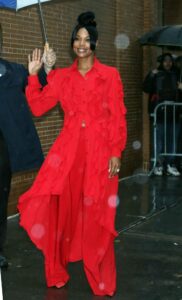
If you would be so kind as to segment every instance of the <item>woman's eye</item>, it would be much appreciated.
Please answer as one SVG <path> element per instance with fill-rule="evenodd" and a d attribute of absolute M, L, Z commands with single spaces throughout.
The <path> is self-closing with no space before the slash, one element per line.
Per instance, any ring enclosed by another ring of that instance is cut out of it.
<path fill-rule="evenodd" d="M 90 38 L 85 40 L 87 41 L 85 42 L 90 42 Z"/>

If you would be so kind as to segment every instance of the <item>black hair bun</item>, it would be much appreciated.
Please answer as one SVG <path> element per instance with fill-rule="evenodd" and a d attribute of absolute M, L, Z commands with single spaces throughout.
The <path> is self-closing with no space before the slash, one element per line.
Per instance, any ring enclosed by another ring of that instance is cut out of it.
<path fill-rule="evenodd" d="M 93 12 L 87 11 L 89 12 L 85 12 L 79 15 L 77 20 L 79 24 L 79 25 L 86 26 L 92 26 L 96 27 L 97 25 L 96 21 L 95 20 L 95 14 Z"/>

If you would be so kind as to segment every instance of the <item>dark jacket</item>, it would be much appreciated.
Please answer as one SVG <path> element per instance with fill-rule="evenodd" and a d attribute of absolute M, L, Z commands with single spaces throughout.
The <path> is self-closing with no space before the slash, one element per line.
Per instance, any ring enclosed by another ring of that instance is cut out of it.
<path fill-rule="evenodd" d="M 4 65 L 6 69 L 6 73 L 2 76 L 0 76 L 0 129 L 2 132 L 8 147 L 12 172 L 23 171 L 38 168 L 42 164 L 43 160 L 43 155 L 38 135 L 35 128 L 30 111 L 29 110 L 24 93 L 24 90 L 27 83 L 27 79 L 28 73 L 24 66 L 16 63 L 12 63 L 2 59 L 0 59 L 0 64 Z M 44 86 L 46 83 L 46 79 L 44 71 L 42 71 L 42 75 L 39 76 Z"/>
<path fill-rule="evenodd" d="M 177 78 L 178 82 L 182 82 L 182 70 L 178 69 L 177 70 Z M 178 92 L 178 97 L 177 95 L 178 101 L 178 102 L 182 102 L 182 90 L 179 89 Z M 181 106 L 181 110 L 182 112 L 182 108 Z"/>
<path fill-rule="evenodd" d="M 178 101 L 177 75 L 176 72 L 172 70 L 172 71 L 159 70 L 158 74 L 154 74 L 151 72 L 147 75 L 144 81 L 143 86 L 143 91 L 149 94 L 149 102 L 148 109 L 150 114 L 154 112 L 155 107 L 160 103 L 164 102 L 165 101 Z M 173 114 L 173 110 L 172 107 L 168 107 L 167 110 L 167 117 L 171 119 Z M 163 107 L 161 107 L 158 111 L 158 117 L 159 119 L 163 119 L 164 115 Z M 176 118 L 178 114 L 178 108 L 176 111 Z"/>

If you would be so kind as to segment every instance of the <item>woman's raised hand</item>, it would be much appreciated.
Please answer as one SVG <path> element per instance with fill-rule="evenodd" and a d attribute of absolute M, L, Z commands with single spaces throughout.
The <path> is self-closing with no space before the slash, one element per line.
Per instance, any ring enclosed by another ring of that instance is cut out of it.
<path fill-rule="evenodd" d="M 28 55 L 28 66 L 29 74 L 32 75 L 37 75 L 42 66 L 42 63 L 41 50 L 36 48 L 37 49 L 33 50 L 32 55 Z"/>
<path fill-rule="evenodd" d="M 178 82 L 178 90 L 179 88 L 182 92 L 182 82 Z"/>

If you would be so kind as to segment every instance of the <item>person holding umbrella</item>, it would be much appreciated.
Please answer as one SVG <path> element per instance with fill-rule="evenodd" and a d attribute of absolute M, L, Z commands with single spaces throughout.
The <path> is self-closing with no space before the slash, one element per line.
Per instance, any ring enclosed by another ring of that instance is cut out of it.
<path fill-rule="evenodd" d="M 160 64 L 158 68 L 150 72 L 146 77 L 143 84 L 143 91 L 149 94 L 149 113 L 152 114 L 156 106 L 160 103 L 167 101 L 178 101 L 178 90 L 179 88 L 178 79 L 173 57 L 170 53 L 164 53 L 159 59 Z M 164 117 L 164 110 L 160 108 L 157 112 L 157 146 L 156 144 L 158 158 L 157 165 L 154 170 L 154 175 L 161 176 L 163 175 L 165 170 L 166 170 L 167 175 L 180 176 L 180 172 L 178 170 L 175 165 L 175 156 L 167 156 L 161 160 L 160 154 L 163 150 L 164 130 L 165 130 Z M 172 154 L 173 150 L 173 146 L 171 142 L 171 138 L 173 135 L 173 111 L 172 107 L 167 107 L 167 151 Z M 177 145 L 179 134 L 179 109 L 175 109 L 175 121 L 176 135 L 175 140 Z"/>
<path fill-rule="evenodd" d="M 24 66 L 16 63 L 7 61 L 1 57 L 3 37 L 2 34 L 2 28 L 0 24 L 0 95 L 1 93 L 0 102 L 0 268 L 7 267 L 8 263 L 7 259 L 4 254 L 4 248 L 7 232 L 7 214 L 8 198 L 10 189 L 12 173 L 35 169 L 40 167 L 43 161 L 43 155 L 40 143 L 25 97 L 24 92 L 27 81 L 28 71 Z M 43 86 L 47 85 L 46 76 L 46 72 L 48 73 L 55 63 L 55 53 L 50 48 L 44 55 L 44 67 L 39 73 L 39 78 Z"/>
<path fill-rule="evenodd" d="M 82 260 L 85 272 L 91 288 L 95 295 L 107 295 L 112 296 L 116 290 L 116 274 L 114 250 L 114 240 L 117 235 L 114 225 L 116 207 L 118 203 L 117 193 L 118 185 L 118 175 L 121 164 L 121 154 L 125 147 L 126 141 L 126 121 L 125 117 L 126 111 L 123 100 L 123 89 L 119 73 L 116 68 L 102 64 L 96 57 L 95 52 L 98 42 L 98 33 L 94 13 L 87 12 L 81 14 L 78 18 L 78 22 L 73 31 L 71 39 L 71 46 L 76 56 L 75 62 L 69 67 L 51 71 L 48 76 L 48 85 L 42 88 L 37 76 L 42 64 L 40 51 L 35 50 L 29 58 L 29 73 L 28 86 L 26 90 L 27 99 L 34 115 L 41 116 L 57 104 L 61 104 L 65 114 L 63 129 L 52 147 L 31 189 L 20 197 L 18 207 L 20 214 L 20 225 L 24 227 L 35 244 L 43 252 L 45 259 L 45 268 L 46 280 L 48 287 L 55 286 L 59 288 L 65 285 L 69 279 L 67 267 L 68 263 Z"/>

